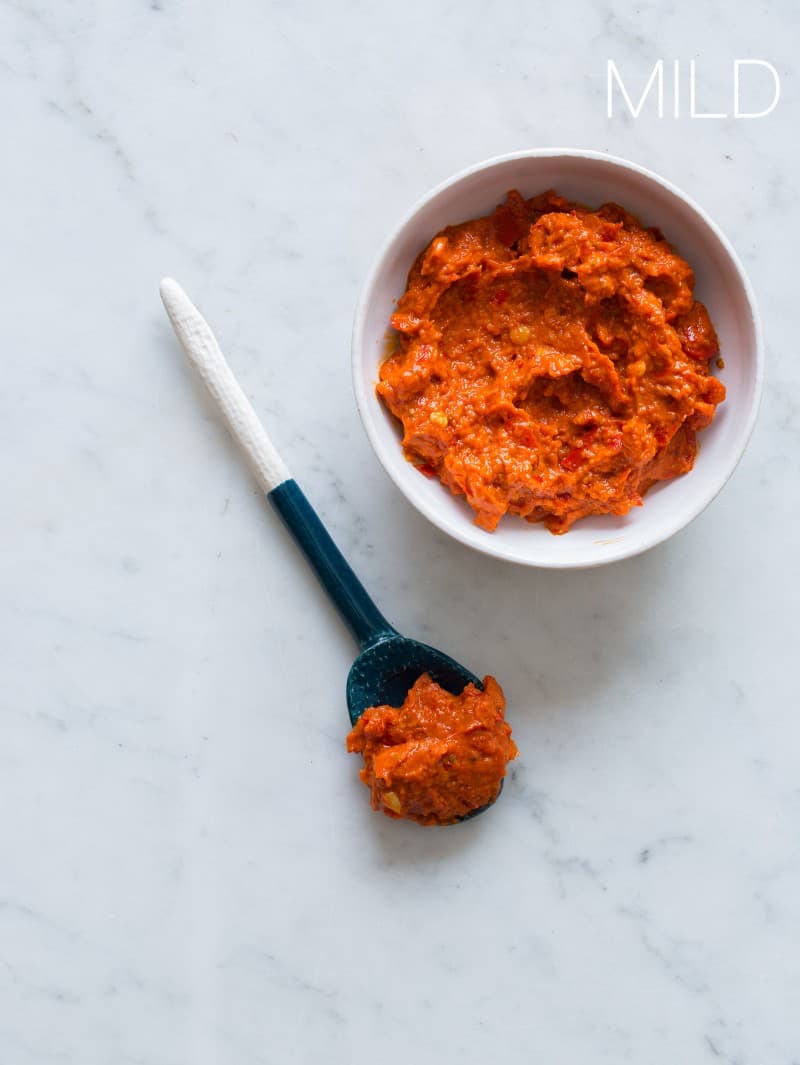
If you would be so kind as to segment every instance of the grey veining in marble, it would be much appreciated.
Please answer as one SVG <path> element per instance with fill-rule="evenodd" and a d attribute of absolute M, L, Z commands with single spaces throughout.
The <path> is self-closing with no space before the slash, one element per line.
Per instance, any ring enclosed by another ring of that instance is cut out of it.
<path fill-rule="evenodd" d="M 3 508 L 0 589 L 0 1061 L 5 1065 L 332 1065 L 537 1062 L 543 1065 L 796 1065 L 800 1060 L 800 721 L 797 696 L 800 377 L 796 337 L 796 250 L 800 236 L 796 8 L 787 2 L 732 4 L 377 2 L 6 0 L 0 4 L 0 188 L 2 192 L 0 462 Z M 669 543 L 629 562 L 585 573 L 527 571 L 482 557 L 444 538 L 407 505 L 379 468 L 357 420 L 349 379 L 349 329 L 358 288 L 379 245 L 417 196 L 458 168 L 503 151 L 558 143 L 607 150 L 646 164 L 682 186 L 714 215 L 744 258 L 761 303 L 768 348 L 768 384 L 756 436 L 732 481 L 707 513 Z M 344 682 L 354 647 L 248 475 L 179 353 L 158 301 L 159 278 L 179 277 L 214 324 L 238 376 L 298 478 L 380 605 L 399 628 L 502 680 L 522 755 L 495 810 L 458 830 L 423 830 L 373 815 L 345 745 Z M 782 102 L 762 121 L 606 118 L 606 59 L 643 75 L 657 58 L 698 59 L 698 88 L 709 111 L 729 107 L 731 61 L 747 56 L 768 59 L 782 76 Z"/>

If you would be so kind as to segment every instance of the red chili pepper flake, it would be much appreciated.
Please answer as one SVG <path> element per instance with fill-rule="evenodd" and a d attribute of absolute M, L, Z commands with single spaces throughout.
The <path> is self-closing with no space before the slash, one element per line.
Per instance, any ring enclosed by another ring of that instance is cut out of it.
<path fill-rule="evenodd" d="M 415 468 L 426 477 L 430 479 L 436 476 L 436 472 L 435 468 L 428 464 L 420 464 Z"/>
<path fill-rule="evenodd" d="M 584 453 L 582 448 L 578 447 L 573 447 L 565 457 L 561 460 L 560 465 L 566 470 L 573 471 L 580 467 L 584 461 Z"/>

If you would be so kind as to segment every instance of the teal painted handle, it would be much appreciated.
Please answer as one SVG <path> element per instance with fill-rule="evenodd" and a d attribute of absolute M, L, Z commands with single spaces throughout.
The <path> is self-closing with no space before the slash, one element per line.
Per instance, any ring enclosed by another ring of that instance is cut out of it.
<path fill-rule="evenodd" d="M 366 648 L 395 633 L 393 628 L 380 612 L 347 562 L 299 486 L 294 479 L 288 479 L 272 490 L 267 497 L 300 547 L 317 576 L 362 648 Z"/>

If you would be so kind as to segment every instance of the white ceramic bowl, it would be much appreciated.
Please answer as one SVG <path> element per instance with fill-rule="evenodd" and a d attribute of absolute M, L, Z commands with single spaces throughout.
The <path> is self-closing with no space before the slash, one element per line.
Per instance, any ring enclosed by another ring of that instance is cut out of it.
<path fill-rule="evenodd" d="M 753 429 L 762 387 L 763 355 L 761 331 L 753 291 L 737 255 L 721 231 L 699 206 L 669 182 L 633 163 L 596 152 L 572 149 L 540 149 L 494 158 L 457 174 L 428 193 L 401 223 L 384 248 L 364 284 L 355 315 L 352 350 L 355 396 L 368 437 L 385 470 L 411 503 L 435 525 L 464 544 L 501 559 L 541 567 L 588 567 L 633 556 L 667 539 L 699 515 L 723 487 L 737 465 Z M 530 524 L 515 516 L 505 516 L 493 534 L 475 526 L 471 508 L 434 479 L 425 479 L 403 455 L 398 425 L 378 399 L 374 390 L 394 303 L 404 291 L 409 268 L 422 248 L 445 226 L 489 213 L 515 187 L 527 198 L 550 188 L 567 197 L 595 207 L 606 201 L 617 201 L 647 225 L 658 226 L 695 271 L 697 296 L 707 307 L 718 332 L 725 368 L 717 372 L 728 390 L 711 426 L 699 434 L 700 450 L 691 473 L 651 488 L 642 505 L 623 517 L 594 517 L 577 522 L 568 533 L 555 537 L 540 524 Z"/>

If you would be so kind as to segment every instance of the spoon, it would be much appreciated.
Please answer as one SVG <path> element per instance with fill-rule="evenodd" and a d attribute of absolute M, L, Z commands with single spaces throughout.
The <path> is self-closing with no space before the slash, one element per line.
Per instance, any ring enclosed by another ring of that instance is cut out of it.
<path fill-rule="evenodd" d="M 442 652 L 398 633 L 380 612 L 345 559 L 276 450 L 259 419 L 234 376 L 210 328 L 176 281 L 166 277 L 160 284 L 161 299 L 181 345 L 203 381 L 239 447 L 250 462 L 258 482 L 306 558 L 360 646 L 360 651 L 349 672 L 346 685 L 348 712 L 353 726 L 368 707 L 379 705 L 401 706 L 416 680 L 425 672 L 444 689 L 458 696 L 469 682 L 482 689 L 482 682 L 466 668 Z M 488 804 L 462 817 L 464 821 L 488 809 Z"/>

